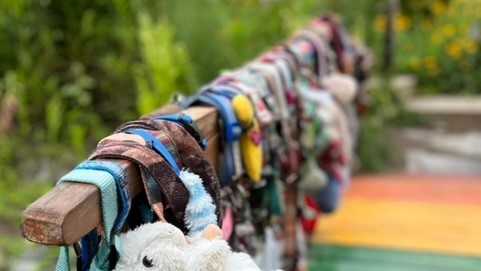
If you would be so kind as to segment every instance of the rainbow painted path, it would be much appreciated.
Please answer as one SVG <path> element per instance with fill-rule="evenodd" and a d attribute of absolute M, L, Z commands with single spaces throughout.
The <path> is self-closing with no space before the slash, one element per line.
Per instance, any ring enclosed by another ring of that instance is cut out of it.
<path fill-rule="evenodd" d="M 481 270 L 481 177 L 440 177 L 384 175 L 380 176 L 356 177 L 345 197 L 342 208 L 335 215 L 320 218 L 314 240 L 311 258 L 311 270 L 332 271 L 389 271 L 393 270 L 445 271 L 474 271 Z"/>

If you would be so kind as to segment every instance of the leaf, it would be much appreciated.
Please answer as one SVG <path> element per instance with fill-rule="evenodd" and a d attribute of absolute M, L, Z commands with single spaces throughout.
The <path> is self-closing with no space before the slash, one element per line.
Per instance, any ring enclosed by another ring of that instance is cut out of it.
<path fill-rule="evenodd" d="M 50 142 L 55 142 L 59 140 L 60 134 L 60 130 L 62 126 L 63 119 L 64 107 L 62 103 L 62 100 L 59 95 L 55 95 L 48 103 L 46 109 L 46 115 L 47 137 Z"/>

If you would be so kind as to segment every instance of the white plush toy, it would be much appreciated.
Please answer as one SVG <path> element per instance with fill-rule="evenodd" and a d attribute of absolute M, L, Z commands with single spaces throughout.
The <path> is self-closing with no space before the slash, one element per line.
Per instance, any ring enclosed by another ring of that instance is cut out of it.
<path fill-rule="evenodd" d="M 221 230 L 216 225 L 208 225 L 199 237 L 191 237 L 185 236 L 178 228 L 168 223 L 160 222 L 150 224 L 146 224 L 134 230 L 121 235 L 116 245 L 120 255 L 119 261 L 114 271 L 260 271 L 259 267 L 256 265 L 250 256 L 244 253 L 238 253 L 232 252 L 227 242 L 221 238 L 222 234 Z"/>
<path fill-rule="evenodd" d="M 356 95 L 357 88 L 357 83 L 352 76 L 338 73 L 334 73 L 324 78 L 322 82 L 322 86 L 338 99 L 344 106 L 350 104 Z"/>

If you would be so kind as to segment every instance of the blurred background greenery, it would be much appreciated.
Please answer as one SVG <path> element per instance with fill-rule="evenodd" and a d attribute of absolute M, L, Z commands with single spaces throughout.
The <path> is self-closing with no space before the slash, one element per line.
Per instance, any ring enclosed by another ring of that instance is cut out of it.
<path fill-rule="evenodd" d="M 123 122 L 149 112 L 167 102 L 174 92 L 191 93 L 225 69 L 236 67 L 282 40 L 313 17 L 329 11 L 339 13 L 351 32 L 370 47 L 378 59 L 382 59 L 384 32 L 386 21 L 384 0 L 209 0 L 190 1 L 162 0 L 102 0 L 80 1 L 40 0 L 0 0 L 0 237 L 0 253 L 9 257 L 18 255 L 24 246 L 16 242 L 21 212 L 26 205 L 49 189 L 64 171 L 86 157 L 97 141 Z M 413 73 L 417 75 L 422 93 L 454 93 L 479 94 L 481 90 L 481 54 L 479 48 L 481 36 L 481 0 L 401 0 L 401 12 L 395 19 L 397 38 L 394 73 Z M 378 144 L 378 138 L 384 134 L 386 124 L 402 123 L 404 115 L 397 98 L 392 92 L 380 89 L 372 90 L 372 111 L 363 121 L 360 153 L 363 170 L 382 170 L 390 151 Z"/>

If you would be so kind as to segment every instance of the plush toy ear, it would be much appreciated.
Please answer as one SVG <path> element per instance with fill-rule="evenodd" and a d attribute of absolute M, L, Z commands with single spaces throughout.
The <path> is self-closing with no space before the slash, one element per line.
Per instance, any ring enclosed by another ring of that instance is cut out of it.
<path fill-rule="evenodd" d="M 206 228 L 202 233 L 201 237 L 210 241 L 218 239 L 222 239 L 223 231 L 216 225 L 210 224 L 212 225 L 208 225 Z"/>
<path fill-rule="evenodd" d="M 189 236 L 194 237 L 201 235 L 202 233 L 210 224 L 217 225 L 216 207 L 211 196 L 206 190 L 202 183 L 202 179 L 197 175 L 184 169 L 180 172 L 179 177 L 189 192 L 189 200 L 185 212 L 185 223 L 189 231 Z"/>

